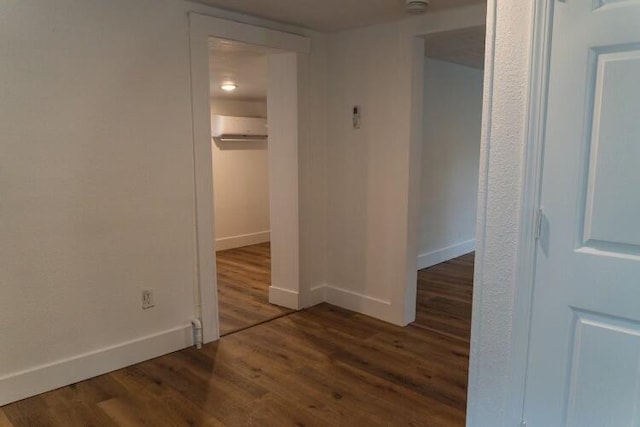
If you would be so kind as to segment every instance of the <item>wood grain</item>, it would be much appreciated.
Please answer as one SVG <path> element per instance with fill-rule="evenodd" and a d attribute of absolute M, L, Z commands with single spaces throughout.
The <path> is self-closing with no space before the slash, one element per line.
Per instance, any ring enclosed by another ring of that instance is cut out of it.
<path fill-rule="evenodd" d="M 42 426 L 379 426 L 412 426 L 451 427 L 464 426 L 468 355 L 468 343 L 413 326 L 399 328 L 325 303 L 222 338 L 219 342 L 204 346 L 200 351 L 190 348 L 6 406 L 0 410 L 0 426 L 5 427 Z"/>
<path fill-rule="evenodd" d="M 220 331 L 222 336 L 277 317 L 293 311 L 286 308 L 273 305 L 268 302 L 268 289 L 271 281 L 270 254 L 270 243 L 254 245 L 217 252 L 216 256 Z"/>
<path fill-rule="evenodd" d="M 288 315 L 224 337 L 219 342 L 206 345 L 200 351 L 190 348 L 47 393 L 0 408 L 0 427 L 55 426 L 122 426 L 357 426 L 377 427 L 404 426 L 449 427 L 464 426 L 465 416 L 473 258 L 470 254 L 420 272 L 418 318 L 425 326 L 400 328 L 365 316 L 325 304 Z M 264 248 L 253 248 L 257 257 L 252 267 L 239 267 L 237 259 L 228 261 L 227 275 L 240 268 L 255 272 L 263 269 L 257 258 L 264 255 Z"/>
<path fill-rule="evenodd" d="M 458 339 L 469 342 L 471 325 L 474 261 L 475 253 L 470 253 L 443 263 L 418 271 L 416 322 L 415 320 L 414 325 Z"/>

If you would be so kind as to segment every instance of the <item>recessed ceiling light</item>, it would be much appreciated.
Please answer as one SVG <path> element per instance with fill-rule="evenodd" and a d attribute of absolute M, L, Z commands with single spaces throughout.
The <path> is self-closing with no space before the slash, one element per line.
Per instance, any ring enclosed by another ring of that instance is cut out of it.
<path fill-rule="evenodd" d="M 223 90 L 227 92 L 229 92 L 233 91 L 239 87 L 234 83 L 225 83 L 220 86 L 220 88 Z"/>

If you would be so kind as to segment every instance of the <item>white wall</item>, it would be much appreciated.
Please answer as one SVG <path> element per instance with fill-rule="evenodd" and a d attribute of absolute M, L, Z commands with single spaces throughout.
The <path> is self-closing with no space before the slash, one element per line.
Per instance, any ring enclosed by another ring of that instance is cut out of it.
<path fill-rule="evenodd" d="M 482 104 L 483 71 L 452 63 L 427 58 L 425 62 L 424 79 L 424 143 L 422 153 L 422 168 L 419 251 L 418 268 L 425 268 L 472 251 L 475 245 L 475 238 Z"/>
<path fill-rule="evenodd" d="M 267 104 L 266 100 L 251 100 L 253 101 L 243 100 L 223 99 L 211 98 L 211 111 L 212 115 L 216 114 L 225 115 L 251 117 L 256 117 L 267 118 Z"/>
<path fill-rule="evenodd" d="M 300 30 L 176 0 L 58 0 L 54 2 L 0 0 L 0 118 L 0 285 L 0 404 L 187 346 L 192 342 L 189 322 L 196 312 L 193 147 L 186 11 L 193 10 L 294 32 Z M 300 268 L 307 288 L 322 281 L 321 271 L 310 265 L 314 254 L 323 259 L 323 236 L 324 170 L 322 166 L 324 111 L 324 57 L 322 36 L 307 31 L 314 41 L 314 53 L 303 58 L 302 87 L 312 98 L 300 108 L 301 121 L 309 124 L 310 133 L 300 142 L 301 204 L 300 242 L 305 246 Z M 141 311 L 141 289 L 153 288 L 156 308 Z"/>
<path fill-rule="evenodd" d="M 321 290 L 325 282 L 326 274 L 327 240 L 327 191 L 326 167 L 327 149 L 326 138 L 328 125 L 327 116 L 327 46 L 326 37 L 314 33 L 312 40 L 312 55 L 298 55 L 297 60 L 299 73 L 297 82 L 298 108 L 298 150 L 299 174 L 298 178 L 299 228 L 299 279 L 301 296 L 300 303 L 303 307 L 325 301 Z"/>
<path fill-rule="evenodd" d="M 328 219 L 328 262 L 327 279 L 329 300 L 352 309 L 361 309 L 374 316 L 392 320 L 390 283 L 404 282 L 402 263 L 405 251 L 406 204 L 408 180 L 408 118 L 404 117 L 408 107 L 406 100 L 398 95 L 398 88 L 406 79 L 407 69 L 399 63 L 400 49 L 403 39 L 398 24 L 389 24 L 338 33 L 329 38 L 328 103 L 328 163 L 327 167 L 328 189 L 327 215 Z M 360 129 L 352 129 L 351 111 L 354 104 L 361 107 L 362 124 Z"/>
<path fill-rule="evenodd" d="M 270 137 L 269 157 L 270 175 L 270 212 L 272 232 L 271 245 L 271 284 L 269 288 L 269 303 L 293 309 L 302 309 L 302 296 L 305 292 L 301 290 L 300 275 L 300 228 L 299 153 L 300 130 L 297 110 L 290 107 L 299 104 L 298 52 L 287 52 L 268 55 L 268 108 L 269 114 L 268 125 Z"/>
<path fill-rule="evenodd" d="M 269 241 L 269 180 L 268 145 L 266 141 L 228 142 L 212 142 L 212 154 L 214 193 L 216 250 L 224 250 Z M 211 115 L 222 115 L 267 118 L 267 101 L 250 101 L 211 99 Z"/>
<path fill-rule="evenodd" d="M 2 207 L 0 225 L 0 257 L 2 261 L 0 295 L 0 403 L 13 393 L 5 376 L 133 340 L 170 332 L 187 324 L 193 313 L 194 250 L 193 243 L 193 184 L 189 87 L 183 3 L 168 0 L 54 1 L 0 1 L 0 90 L 3 94 L 0 109 L 2 141 L 0 145 Z M 156 308 L 141 311 L 141 288 L 154 289 Z M 185 345 L 187 338 L 172 341 L 170 347 Z"/>
<path fill-rule="evenodd" d="M 485 75 L 485 98 L 483 104 L 483 121 L 479 186 L 477 248 L 476 253 L 467 418 L 467 425 L 471 427 L 507 427 L 519 425 L 522 405 L 522 390 L 517 384 L 520 380 L 526 357 L 526 331 L 513 331 L 518 312 L 524 313 L 523 307 L 516 307 L 518 286 L 517 272 L 519 248 L 518 243 L 520 232 L 527 232 L 520 223 L 521 203 L 523 196 L 523 170 L 527 125 L 529 78 L 533 11 L 533 3 L 516 0 L 490 0 L 487 21 L 487 45 Z"/>
<path fill-rule="evenodd" d="M 418 234 L 419 164 L 411 164 L 419 159 L 420 132 L 412 128 L 412 114 L 423 106 L 413 106 L 412 90 L 414 81 L 422 79 L 422 59 L 418 65 L 412 61 L 416 52 L 416 35 L 484 24 L 485 11 L 481 5 L 380 25 L 336 33 L 329 36 L 328 103 L 327 169 L 327 252 L 326 295 L 329 302 L 399 324 L 405 324 L 413 320 L 416 306 L 410 302 L 411 294 L 415 297 L 415 284 L 417 248 L 412 248 L 411 240 Z M 362 128 L 355 131 L 351 126 L 351 110 L 354 104 L 362 106 Z"/>

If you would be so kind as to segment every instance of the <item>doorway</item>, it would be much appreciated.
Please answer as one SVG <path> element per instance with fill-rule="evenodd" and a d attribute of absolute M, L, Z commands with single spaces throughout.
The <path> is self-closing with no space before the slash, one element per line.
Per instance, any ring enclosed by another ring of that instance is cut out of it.
<path fill-rule="evenodd" d="M 458 30 L 429 34 L 425 38 L 423 128 L 421 194 L 418 251 L 418 270 L 416 305 L 416 319 L 413 325 L 466 342 L 470 341 L 479 160 L 480 152 L 484 67 L 484 50 L 485 26 L 478 26 Z"/>
<path fill-rule="evenodd" d="M 299 55 L 311 52 L 309 38 L 190 12 L 189 17 L 190 66 L 193 119 L 193 133 L 195 177 L 195 221 L 197 264 L 195 315 L 201 323 L 203 343 L 214 341 L 220 337 L 216 254 L 215 209 L 213 183 L 210 75 L 209 71 L 210 53 L 210 39 L 215 38 L 252 45 L 267 49 L 267 85 L 269 93 L 267 104 L 268 113 L 267 121 L 269 138 L 268 147 L 269 226 L 271 282 L 268 288 L 268 299 L 269 303 L 295 310 L 299 309 L 304 298 L 300 291 L 298 256 L 299 249 L 298 208 L 298 104 Z"/>
<path fill-rule="evenodd" d="M 292 312 L 289 308 L 278 306 L 269 302 L 269 288 L 271 284 L 271 260 L 269 196 L 269 140 L 267 123 L 268 69 L 268 55 L 274 51 L 266 47 L 213 37 L 209 39 L 210 55 L 209 59 L 212 137 L 212 155 L 215 243 L 220 336 L 230 334 Z"/>

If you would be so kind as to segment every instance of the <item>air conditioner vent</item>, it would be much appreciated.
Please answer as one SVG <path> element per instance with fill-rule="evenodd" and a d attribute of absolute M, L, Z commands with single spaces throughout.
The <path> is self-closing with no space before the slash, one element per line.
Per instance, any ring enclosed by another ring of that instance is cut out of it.
<path fill-rule="evenodd" d="M 232 116 L 214 115 L 212 118 L 212 137 L 216 140 L 224 142 L 231 141 L 253 141 L 266 140 L 268 135 L 267 130 L 267 122 L 265 118 L 242 117 Z"/>

